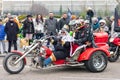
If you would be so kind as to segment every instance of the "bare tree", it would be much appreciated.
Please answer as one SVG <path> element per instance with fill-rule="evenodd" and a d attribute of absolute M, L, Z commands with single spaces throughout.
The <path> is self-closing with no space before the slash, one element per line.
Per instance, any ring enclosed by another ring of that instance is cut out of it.
<path fill-rule="evenodd" d="M 119 4 L 120 4 L 120 0 L 116 0 Z"/>
<path fill-rule="evenodd" d="M 48 13 L 48 8 L 47 10 L 45 6 L 41 4 L 33 3 L 31 9 L 30 9 L 32 14 L 34 15 L 37 14 L 47 15 Z"/>

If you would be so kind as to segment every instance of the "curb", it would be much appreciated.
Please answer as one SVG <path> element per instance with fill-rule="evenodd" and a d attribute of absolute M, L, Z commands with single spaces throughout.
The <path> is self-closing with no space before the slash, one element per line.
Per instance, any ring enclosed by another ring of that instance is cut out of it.
<path fill-rule="evenodd" d="M 8 54 L 0 54 L 0 57 L 4 57 L 10 53 L 6 53 Z M 31 54 L 29 54 L 25 57 L 32 57 Z"/>
<path fill-rule="evenodd" d="M 4 57 L 8 54 L 0 54 L 0 57 Z"/>

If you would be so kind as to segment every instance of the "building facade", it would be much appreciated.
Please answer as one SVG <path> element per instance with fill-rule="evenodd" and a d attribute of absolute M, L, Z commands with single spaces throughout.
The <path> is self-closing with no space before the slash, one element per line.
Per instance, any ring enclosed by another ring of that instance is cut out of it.
<path fill-rule="evenodd" d="M 54 12 L 59 12 L 60 6 L 62 6 L 62 11 L 64 11 L 62 12 L 67 11 L 68 7 L 72 12 L 83 12 L 81 11 L 86 10 L 87 6 L 88 7 L 94 8 L 92 9 L 96 12 L 100 12 L 100 11 L 104 12 L 105 11 L 114 12 L 114 9 L 117 3 L 116 0 L 23 0 L 25 1 L 21 0 L 11 0 L 13 1 L 8 0 L 4 0 L 3 3 L 4 7 L 3 5 L 3 11 L 6 12 L 11 12 L 11 11 L 15 12 L 13 11 L 17 12 L 21 11 L 22 12 L 29 12 L 31 8 L 32 5 L 35 4 L 41 4 L 45 6 L 51 13 L 51 11 Z"/>
<path fill-rule="evenodd" d="M 2 4 L 2 0 L 0 0 L 0 14 L 2 14 L 2 8 L 3 10 Z"/>

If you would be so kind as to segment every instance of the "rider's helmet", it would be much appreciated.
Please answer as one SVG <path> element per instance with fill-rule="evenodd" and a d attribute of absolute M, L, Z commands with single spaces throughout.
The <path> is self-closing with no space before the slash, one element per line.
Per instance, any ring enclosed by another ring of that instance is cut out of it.
<path fill-rule="evenodd" d="M 98 18 L 97 17 L 93 17 L 92 20 L 92 21 L 95 25 L 98 21 Z"/>
<path fill-rule="evenodd" d="M 80 24 L 83 25 L 84 23 L 84 19 L 80 19 Z"/>
<path fill-rule="evenodd" d="M 79 21 L 79 23 L 77 27 L 77 29 L 80 29 L 84 27 L 84 19 L 79 19 L 78 23 Z"/>
<path fill-rule="evenodd" d="M 85 20 L 84 23 L 85 24 L 89 24 L 89 20 Z"/>
<path fill-rule="evenodd" d="M 99 21 L 100 25 L 101 23 L 106 24 L 106 21 L 103 19 Z"/>
<path fill-rule="evenodd" d="M 85 10 L 89 11 L 87 10 L 92 10 L 92 8 L 91 7 L 87 7 L 88 8 Z"/>
<path fill-rule="evenodd" d="M 89 20 L 85 20 L 84 23 L 85 26 L 87 27 L 91 26 L 88 24 L 91 22 Z"/>
<path fill-rule="evenodd" d="M 85 10 L 87 10 L 87 16 L 92 17 L 94 16 L 94 13 L 92 8 L 90 7 L 89 7 Z"/>
<path fill-rule="evenodd" d="M 103 19 L 99 21 L 100 27 L 104 27 L 103 28 L 106 26 L 106 21 Z"/>

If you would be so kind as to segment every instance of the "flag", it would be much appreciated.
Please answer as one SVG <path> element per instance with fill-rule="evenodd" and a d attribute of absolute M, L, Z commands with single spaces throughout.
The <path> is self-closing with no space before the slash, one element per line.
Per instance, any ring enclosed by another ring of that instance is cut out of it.
<path fill-rule="evenodd" d="M 114 25 L 114 29 L 116 32 L 120 32 L 120 15 L 119 11 L 120 9 L 120 5 L 118 4 L 115 9 L 115 14 L 114 12 L 115 20 Z"/>
<path fill-rule="evenodd" d="M 67 19 L 70 21 L 72 13 L 70 9 L 68 7 L 67 17 L 68 15 Z"/>

